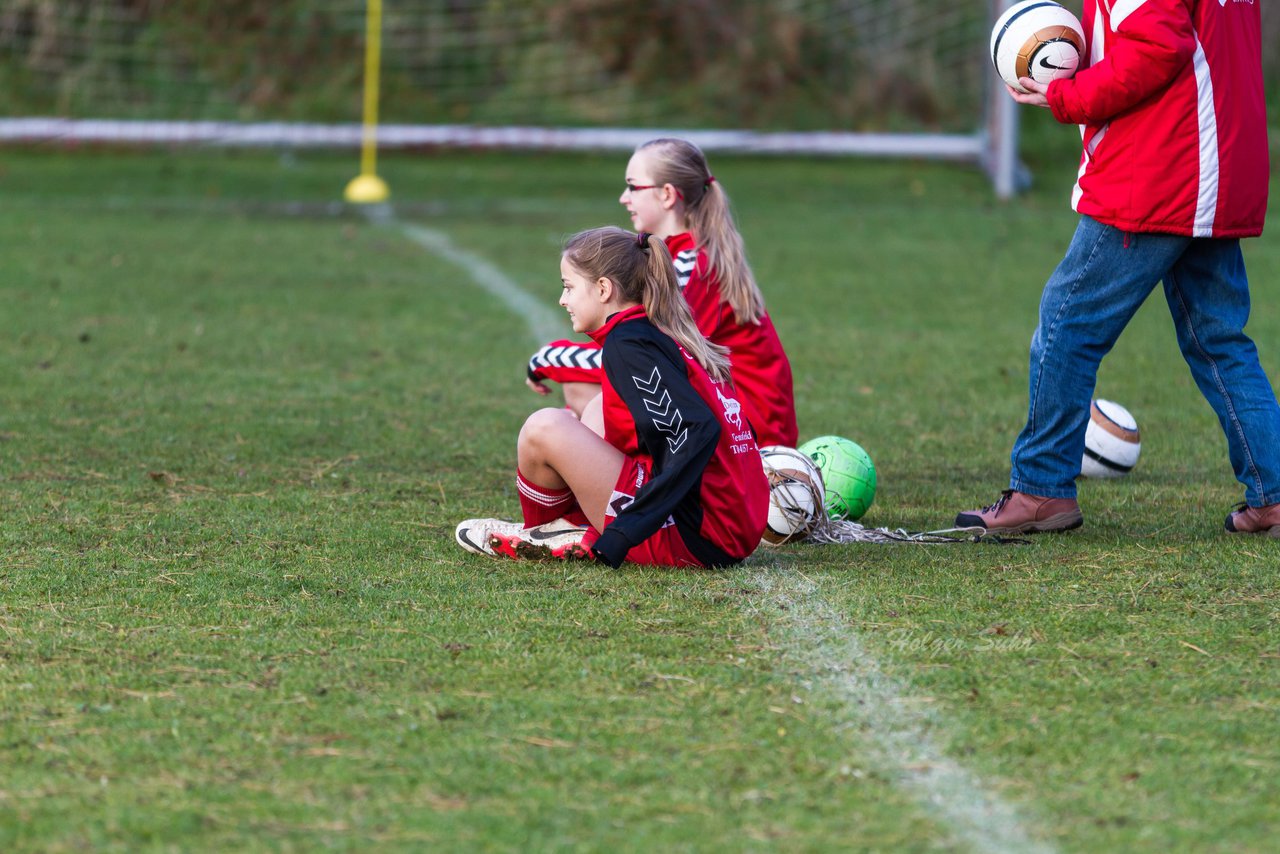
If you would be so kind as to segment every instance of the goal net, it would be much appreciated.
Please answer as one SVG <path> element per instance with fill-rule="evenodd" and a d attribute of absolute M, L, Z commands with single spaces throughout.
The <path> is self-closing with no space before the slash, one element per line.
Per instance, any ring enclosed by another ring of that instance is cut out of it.
<path fill-rule="evenodd" d="M 709 149 L 953 158 L 1008 169 L 1011 120 L 1000 107 L 985 56 L 987 36 L 1003 0 L 592 0 L 383 0 L 381 34 L 378 145 L 631 149 L 642 131 L 681 133 Z M 288 146 L 359 145 L 367 6 L 365 0 L 8 0 L 0 9 L 0 115 L 0 141 L 66 140 Z"/>

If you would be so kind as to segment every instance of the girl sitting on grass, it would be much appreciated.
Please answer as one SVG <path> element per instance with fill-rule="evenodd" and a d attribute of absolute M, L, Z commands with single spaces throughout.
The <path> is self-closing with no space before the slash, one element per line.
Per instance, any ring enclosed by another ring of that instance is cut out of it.
<path fill-rule="evenodd" d="M 560 260 L 563 291 L 558 303 L 568 311 L 575 332 L 587 334 L 601 349 L 600 389 L 580 419 L 564 408 L 544 408 L 529 415 L 517 441 L 517 483 L 524 523 L 487 519 L 467 520 L 456 526 L 456 540 L 465 550 L 501 558 L 592 558 L 617 568 L 625 559 L 638 564 L 707 567 L 734 565 L 755 551 L 765 527 L 770 491 L 753 433 L 730 381 L 726 348 L 708 342 L 699 331 L 680 292 L 676 272 L 664 242 L 649 235 L 607 226 L 579 233 L 568 240 Z M 584 515 L 591 525 L 579 526 L 563 517 Z M 592 420 L 603 425 L 603 438 L 583 421 Z"/>

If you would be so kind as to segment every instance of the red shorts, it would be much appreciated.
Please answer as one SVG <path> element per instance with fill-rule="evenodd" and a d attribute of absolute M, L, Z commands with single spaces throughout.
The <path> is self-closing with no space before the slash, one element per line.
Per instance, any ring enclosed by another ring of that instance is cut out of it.
<path fill-rule="evenodd" d="M 704 567 L 702 563 L 689 552 L 672 519 L 668 518 L 667 522 L 649 538 L 629 550 L 626 556 L 627 561 L 635 564 L 680 567 Z M 605 523 L 606 528 L 616 518 L 617 514 L 634 500 L 634 493 L 638 487 L 649 480 L 650 464 L 646 461 L 629 457 L 624 460 L 623 467 L 606 508 Z M 583 545 L 589 548 L 601 535 L 594 527 L 590 527 L 583 540 Z"/>

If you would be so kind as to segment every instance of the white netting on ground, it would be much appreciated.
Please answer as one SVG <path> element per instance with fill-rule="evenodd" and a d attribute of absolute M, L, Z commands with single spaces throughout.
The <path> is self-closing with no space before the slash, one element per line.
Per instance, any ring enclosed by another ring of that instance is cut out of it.
<path fill-rule="evenodd" d="M 1026 544 L 1023 539 L 989 533 L 980 528 L 954 528 L 931 531 L 915 532 L 900 528 L 894 529 L 886 527 L 868 528 L 852 520 L 837 520 L 822 518 L 803 541 L 814 544 L 843 544 L 862 543 L 885 544 L 903 543 L 912 544 L 944 544 L 977 543 Z"/>
<path fill-rule="evenodd" d="M 804 459 L 803 454 L 795 449 L 772 446 L 762 450 L 765 470 L 770 482 L 770 505 L 769 526 L 762 545 L 781 545 L 786 543 L 831 544 L 944 544 L 977 543 L 1024 544 L 1024 539 L 990 533 L 980 528 L 954 528 L 926 531 L 910 531 L 903 528 L 867 527 L 854 520 L 830 517 L 827 510 L 821 470 L 816 466 L 790 466 L 792 459 Z M 776 523 L 781 530 L 773 530 Z"/>

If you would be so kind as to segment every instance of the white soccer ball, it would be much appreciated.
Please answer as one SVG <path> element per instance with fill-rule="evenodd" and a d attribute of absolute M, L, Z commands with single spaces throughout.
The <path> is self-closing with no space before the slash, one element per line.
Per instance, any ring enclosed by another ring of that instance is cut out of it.
<path fill-rule="evenodd" d="M 792 448 L 776 445 L 760 448 L 765 472 L 770 483 L 770 500 L 767 525 L 761 543 L 768 545 L 778 545 L 801 539 L 811 531 L 824 509 L 825 496 L 820 471 L 809 457 Z"/>
<path fill-rule="evenodd" d="M 997 21 L 992 31 L 989 54 L 999 76 L 1018 92 L 1028 92 L 1018 83 L 1020 77 L 1029 77 L 1043 84 L 1059 79 L 1072 77 L 1081 63 L 1085 48 L 1084 32 L 1081 23 L 1075 15 L 1060 4 L 1049 0 L 1024 0 L 1010 7 Z"/>
<path fill-rule="evenodd" d="M 1130 412 L 1121 405 L 1107 400 L 1100 399 L 1092 401 L 1090 417 L 1085 436 L 1085 448 L 1082 460 L 1081 475 L 1092 478 L 1116 478 L 1128 474 L 1137 463 L 1141 448 L 1140 435 L 1136 421 Z"/>

